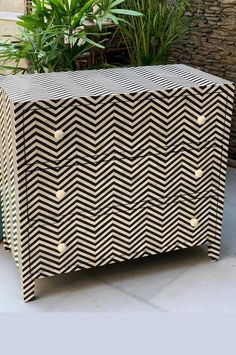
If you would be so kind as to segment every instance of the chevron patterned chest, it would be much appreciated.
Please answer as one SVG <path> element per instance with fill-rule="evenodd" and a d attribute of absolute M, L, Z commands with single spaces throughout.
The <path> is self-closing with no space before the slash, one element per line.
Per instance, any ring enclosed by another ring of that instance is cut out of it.
<path fill-rule="evenodd" d="M 0 122 L 1 166 L 4 236 L 4 248 L 11 251 L 21 274 L 24 300 L 29 302 L 34 296 L 35 281 L 40 278 L 132 259 L 150 255 L 204 244 L 208 246 L 208 255 L 213 259 L 219 259 L 226 169 L 234 90 L 232 83 L 183 65 L 168 65 L 144 67 L 10 76 L 0 78 Z"/>

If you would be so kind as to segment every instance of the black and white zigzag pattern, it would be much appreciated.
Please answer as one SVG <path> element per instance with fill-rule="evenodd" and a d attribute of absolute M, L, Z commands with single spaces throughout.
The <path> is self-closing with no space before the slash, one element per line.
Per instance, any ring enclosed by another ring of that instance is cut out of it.
<path fill-rule="evenodd" d="M 1 168 L 4 184 L 3 192 L 5 223 L 5 247 L 11 249 L 21 269 L 24 297 L 26 301 L 34 297 L 34 283 L 37 278 L 88 268 L 197 245 L 208 244 L 208 255 L 213 258 L 219 258 L 226 166 L 233 97 L 233 87 L 230 83 L 187 67 L 170 65 L 166 66 L 48 74 L 19 77 L 9 77 L 0 82 L 3 88 L 0 107 L 1 123 L 2 164 Z M 206 122 L 200 126 L 198 116 L 205 116 Z M 203 173 L 199 179 L 194 175 L 200 168 Z M 191 222 L 196 217 L 199 225 L 193 228 Z M 16 82 L 22 88 L 21 95 L 15 88 Z M 56 139 L 54 134 L 62 131 L 61 139 Z M 60 245 L 67 246 L 63 252 L 57 251 Z M 57 195 L 60 190 L 64 194 L 60 200 Z"/>

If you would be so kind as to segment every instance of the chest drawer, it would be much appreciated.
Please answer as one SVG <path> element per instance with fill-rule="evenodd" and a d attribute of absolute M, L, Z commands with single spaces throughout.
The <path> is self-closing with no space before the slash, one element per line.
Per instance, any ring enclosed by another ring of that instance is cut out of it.
<path fill-rule="evenodd" d="M 71 220 L 76 219 L 77 214 L 81 211 L 88 211 L 99 210 L 112 207 L 115 205 L 124 205 L 132 203 L 138 199 L 143 199 L 148 198 L 148 180 L 149 156 L 139 157 L 127 159 L 120 159 L 104 157 L 99 159 L 92 163 L 83 163 L 80 161 L 77 165 L 69 166 L 64 166 L 57 169 L 53 168 L 47 169 L 35 169 L 27 172 L 26 177 L 27 205 L 28 215 L 29 221 L 49 219 L 58 222 L 63 218 Z M 139 184 L 137 173 L 142 181 Z"/>
<path fill-rule="evenodd" d="M 162 198 L 189 195 L 197 193 L 203 196 L 209 191 L 217 190 L 220 184 L 221 180 L 223 146 L 219 142 L 209 143 L 203 143 L 173 146 L 170 148 L 166 148 L 159 154 L 155 154 L 156 149 L 151 149 L 150 157 L 149 180 L 149 194 L 151 198 L 154 198 L 161 195 Z"/>
<path fill-rule="evenodd" d="M 216 229 L 218 222 L 218 197 L 213 191 L 202 197 L 200 197 L 196 194 L 186 197 L 181 196 L 174 201 L 172 200 L 166 200 L 165 204 L 161 205 L 156 204 L 155 201 L 149 203 L 149 230 L 146 247 L 149 254 L 154 254 L 158 252 L 165 252 L 177 249 L 191 247 L 207 243 L 209 239 L 215 239 L 217 233 Z"/>
<path fill-rule="evenodd" d="M 164 150 L 158 154 L 153 154 L 142 156 L 133 156 L 123 159 L 116 157 L 98 157 L 94 163 L 83 163 L 79 160 L 77 165 L 65 166 L 55 169 L 34 169 L 26 173 L 27 208 L 29 221 L 33 223 L 37 220 L 51 219 L 57 223 L 63 218 L 74 220 L 80 211 L 100 210 L 118 205 L 128 205 L 144 201 L 170 198 L 174 199 L 179 196 L 190 196 L 196 192 L 200 196 L 204 196 L 210 191 L 216 191 L 220 183 L 221 173 L 221 146 L 217 144 L 205 146 L 197 145 L 179 148 L 179 146 Z"/>
<path fill-rule="evenodd" d="M 25 112 L 23 129 L 24 133 L 24 145 L 25 163 L 30 166 L 40 164 L 55 165 L 61 162 L 65 164 L 71 164 L 79 157 L 111 154 L 115 151 L 120 151 L 128 155 L 133 151 L 144 152 L 151 148 L 162 147 L 169 147 L 180 144 L 204 142 L 224 139 L 225 131 L 225 112 L 227 105 L 227 94 L 220 91 L 216 93 L 197 95 L 192 94 L 181 96 L 164 96 L 131 102 L 125 101 L 104 104 L 72 106 L 56 108 L 51 107 Z"/>
<path fill-rule="evenodd" d="M 96 211 L 84 212 L 78 213 L 75 220 L 70 221 L 66 220 L 62 220 L 58 223 L 54 223 L 50 220 L 46 220 L 42 223 L 37 221 L 29 228 L 28 238 L 29 242 L 30 262 L 31 273 L 37 277 L 46 276 L 103 265 L 123 260 L 128 259 L 131 254 L 130 248 L 133 242 L 137 247 L 132 249 L 133 255 L 143 254 L 143 245 L 145 245 L 145 235 L 140 233 L 136 234 L 137 226 L 141 221 L 140 219 L 146 219 L 144 207 L 143 209 L 140 204 L 138 208 L 131 206 L 113 208 Z"/>
<path fill-rule="evenodd" d="M 187 200 L 180 197 L 173 203 L 166 201 L 151 201 L 129 206 L 119 206 L 100 211 L 95 211 L 77 215 L 77 219 L 72 221 L 64 221 L 55 225 L 50 221 L 43 225 L 36 223 L 29 230 L 29 242 L 30 264 L 31 273 L 36 277 L 48 276 L 91 267 L 132 259 L 138 257 L 207 243 L 209 238 L 214 239 L 216 233 L 218 204 L 218 197 L 212 193 L 207 196 L 199 199 L 194 197 Z"/>
<path fill-rule="evenodd" d="M 209 141 L 222 141 L 226 134 L 226 109 L 228 105 L 228 100 L 227 93 L 219 91 L 216 93 L 197 95 L 190 94 L 183 96 L 171 96 L 152 100 L 153 104 L 150 129 L 150 134 L 152 137 L 152 146 L 154 147 L 160 145 L 160 143 L 166 146 L 176 145 L 186 143 L 201 143 Z"/>
<path fill-rule="evenodd" d="M 151 103 L 147 100 L 139 104 L 144 108 L 136 113 L 132 103 L 126 102 L 126 112 L 119 111 L 118 103 L 114 103 L 91 105 L 81 105 L 58 109 L 46 108 L 39 110 L 34 110 L 26 115 L 23 129 L 24 131 L 24 144 L 25 160 L 26 164 L 30 166 L 39 164 L 47 166 L 54 166 L 58 164 L 73 164 L 78 158 L 87 157 L 92 159 L 98 155 L 104 156 L 119 152 L 129 155 L 134 150 L 142 150 L 138 143 L 141 137 L 137 137 L 134 129 L 134 125 L 141 121 L 144 126 L 148 126 L 149 114 L 144 112 L 149 104 Z"/>

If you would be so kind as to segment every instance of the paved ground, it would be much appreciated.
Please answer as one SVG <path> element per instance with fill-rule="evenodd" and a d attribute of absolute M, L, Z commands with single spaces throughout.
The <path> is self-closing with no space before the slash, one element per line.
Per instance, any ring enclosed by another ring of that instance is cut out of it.
<path fill-rule="evenodd" d="M 19 275 L 10 254 L 4 250 L 0 244 L 0 312 L 38 312 L 43 311 L 62 312 L 66 311 L 93 312 L 169 312 L 173 313 L 186 312 L 217 312 L 236 313 L 236 169 L 228 169 L 222 241 L 222 252 L 220 261 L 213 263 L 208 258 L 205 246 L 142 259 L 127 263 L 115 264 L 102 268 L 59 276 L 47 279 L 42 279 L 37 281 L 36 289 L 38 298 L 32 302 L 25 304 L 21 300 Z"/>

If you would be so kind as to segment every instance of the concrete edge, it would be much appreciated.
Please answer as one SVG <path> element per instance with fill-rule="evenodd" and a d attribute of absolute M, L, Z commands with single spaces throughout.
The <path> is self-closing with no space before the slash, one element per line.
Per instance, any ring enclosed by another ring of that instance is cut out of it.
<path fill-rule="evenodd" d="M 18 16 L 23 15 L 23 13 L 13 12 L 6 12 L 0 11 L 0 20 L 9 21 L 14 21 L 14 22 L 18 20 Z"/>

